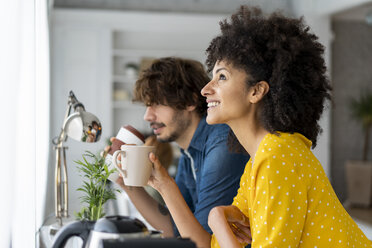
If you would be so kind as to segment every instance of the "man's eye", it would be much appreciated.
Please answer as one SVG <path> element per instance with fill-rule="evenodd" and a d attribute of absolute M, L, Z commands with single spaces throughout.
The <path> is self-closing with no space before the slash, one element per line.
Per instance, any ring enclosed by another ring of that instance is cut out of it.
<path fill-rule="evenodd" d="M 219 80 L 226 80 L 226 78 L 224 74 L 220 74 L 219 76 Z"/>

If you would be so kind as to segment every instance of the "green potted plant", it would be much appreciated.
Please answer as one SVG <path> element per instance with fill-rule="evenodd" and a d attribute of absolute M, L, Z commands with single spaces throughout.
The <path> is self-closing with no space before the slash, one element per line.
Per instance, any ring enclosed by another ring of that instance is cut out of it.
<path fill-rule="evenodd" d="M 87 205 L 82 207 L 80 212 L 74 214 L 78 220 L 96 221 L 97 220 L 105 215 L 103 206 L 107 201 L 111 199 L 115 199 L 115 192 L 112 188 L 108 187 L 108 178 L 110 174 L 114 172 L 114 170 L 109 170 L 107 165 L 105 163 L 105 158 L 99 155 L 95 155 L 87 150 L 83 156 L 83 161 L 74 161 L 78 164 L 78 168 L 83 178 L 83 186 L 77 189 L 83 192 L 83 196 L 81 197 L 82 203 Z"/>
<path fill-rule="evenodd" d="M 364 135 L 363 142 L 362 160 L 358 161 L 347 161 L 346 166 L 346 174 L 348 193 L 348 201 L 353 205 L 370 206 L 372 202 L 372 162 L 368 160 L 369 140 L 372 127 L 372 92 L 367 90 L 362 92 L 359 98 L 351 99 L 350 103 L 351 117 L 359 122 L 363 130 Z"/>

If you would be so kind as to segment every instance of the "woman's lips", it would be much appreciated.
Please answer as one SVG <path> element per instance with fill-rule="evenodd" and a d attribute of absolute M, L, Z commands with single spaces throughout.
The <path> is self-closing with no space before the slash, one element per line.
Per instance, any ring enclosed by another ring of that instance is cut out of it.
<path fill-rule="evenodd" d="M 211 101 L 213 102 L 208 102 L 208 107 L 213 106 L 211 107 L 219 105 L 221 103 L 217 101 Z"/>
<path fill-rule="evenodd" d="M 209 101 L 207 102 L 208 110 L 216 107 L 220 105 L 220 102 L 218 101 Z"/>

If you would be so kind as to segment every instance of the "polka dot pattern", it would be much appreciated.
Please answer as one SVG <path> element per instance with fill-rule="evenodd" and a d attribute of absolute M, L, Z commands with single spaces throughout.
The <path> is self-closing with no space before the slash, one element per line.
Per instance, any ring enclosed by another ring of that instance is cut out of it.
<path fill-rule="evenodd" d="M 310 149 L 312 143 L 302 135 L 297 133 L 292 134 L 284 133 L 279 133 L 279 135 L 271 134 L 266 135 L 259 147 L 252 163 L 252 158 L 247 164 L 240 185 L 237 196 L 234 198 L 233 205 L 237 206 L 245 215 L 249 217 L 252 235 L 252 248 L 261 247 L 372 247 L 371 243 L 348 214 L 339 201 L 320 163 L 312 153 Z M 219 247 L 216 238 L 212 237 L 211 247 Z"/>

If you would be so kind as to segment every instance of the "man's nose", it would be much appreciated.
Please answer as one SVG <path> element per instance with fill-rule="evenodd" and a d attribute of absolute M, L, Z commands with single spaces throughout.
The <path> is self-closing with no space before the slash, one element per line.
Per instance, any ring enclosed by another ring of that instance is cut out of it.
<path fill-rule="evenodd" d="M 155 112 L 154 112 L 152 107 L 151 106 L 147 106 L 146 109 L 144 116 L 144 120 L 150 122 L 154 122 L 156 118 Z"/>

